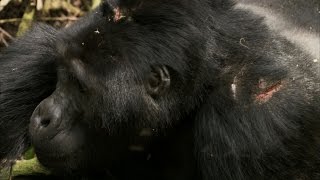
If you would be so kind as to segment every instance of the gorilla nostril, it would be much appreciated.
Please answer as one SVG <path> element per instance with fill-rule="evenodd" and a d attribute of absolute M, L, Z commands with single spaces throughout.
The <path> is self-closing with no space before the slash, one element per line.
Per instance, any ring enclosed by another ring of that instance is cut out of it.
<path fill-rule="evenodd" d="M 40 123 L 40 126 L 44 128 L 48 127 L 50 123 L 50 119 L 46 118 L 47 119 L 42 119 Z"/>

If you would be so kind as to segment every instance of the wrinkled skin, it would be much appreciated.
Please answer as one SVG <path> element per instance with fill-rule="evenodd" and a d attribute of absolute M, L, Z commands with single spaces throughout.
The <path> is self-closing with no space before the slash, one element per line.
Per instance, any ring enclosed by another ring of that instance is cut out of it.
<path fill-rule="evenodd" d="M 221 179 L 232 180 L 281 179 L 299 179 L 312 180 L 320 177 L 320 146 L 319 142 L 320 128 L 320 77 L 319 32 L 319 22 L 309 21 L 319 16 L 315 11 L 319 3 L 311 0 L 305 1 L 305 6 L 289 6 L 285 9 L 270 5 L 268 1 L 238 0 L 235 4 L 227 0 L 107 0 L 92 13 L 65 29 L 57 30 L 45 25 L 37 25 L 28 33 L 0 53 L 0 129 L 0 157 L 2 166 L 8 165 L 10 160 L 17 159 L 30 145 L 34 146 L 39 162 L 53 172 L 53 177 L 71 179 L 103 177 L 107 179 L 179 179 L 183 180 L 194 179 L 204 180 Z M 299 19 L 290 18 L 302 14 L 308 24 Z M 305 10 L 310 10 L 310 14 L 304 14 Z M 314 27 L 311 31 L 307 26 Z"/>

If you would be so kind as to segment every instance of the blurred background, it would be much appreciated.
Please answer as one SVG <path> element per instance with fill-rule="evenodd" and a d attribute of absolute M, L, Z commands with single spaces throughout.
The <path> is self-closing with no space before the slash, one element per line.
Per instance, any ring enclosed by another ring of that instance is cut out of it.
<path fill-rule="evenodd" d="M 60 28 L 68 26 L 82 16 L 96 7 L 100 4 L 101 0 L 0 0 L 0 48 L 6 47 L 16 36 L 20 36 L 26 32 L 30 28 L 34 22 L 40 22 L 50 24 L 57 28 Z"/>

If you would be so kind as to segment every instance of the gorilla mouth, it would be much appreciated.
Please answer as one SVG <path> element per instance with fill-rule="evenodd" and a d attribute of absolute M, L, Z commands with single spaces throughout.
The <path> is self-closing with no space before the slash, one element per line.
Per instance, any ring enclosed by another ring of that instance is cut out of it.
<path fill-rule="evenodd" d="M 48 153 L 47 151 L 41 149 L 35 148 L 36 149 L 35 152 L 36 156 L 37 154 L 38 159 L 39 157 L 47 159 L 63 159 L 68 157 L 68 155 L 67 154 L 63 154 L 56 152 L 52 152 Z"/>
<path fill-rule="evenodd" d="M 36 153 L 38 160 L 39 158 L 40 163 L 47 167 L 53 166 L 54 167 L 60 167 L 62 163 L 63 164 L 67 162 L 66 161 L 69 157 L 66 155 L 51 154 L 40 152 L 42 151 L 37 151 Z"/>
<path fill-rule="evenodd" d="M 41 151 L 36 150 L 36 154 L 39 161 L 42 165 L 51 170 L 55 172 L 66 173 L 71 172 L 71 170 L 73 174 L 76 170 L 77 172 L 88 167 L 83 167 L 79 166 L 82 165 L 82 166 L 87 163 L 83 163 L 84 159 L 83 158 L 83 153 L 80 149 L 79 151 L 68 154 L 51 153 L 47 153 L 40 150 Z"/>

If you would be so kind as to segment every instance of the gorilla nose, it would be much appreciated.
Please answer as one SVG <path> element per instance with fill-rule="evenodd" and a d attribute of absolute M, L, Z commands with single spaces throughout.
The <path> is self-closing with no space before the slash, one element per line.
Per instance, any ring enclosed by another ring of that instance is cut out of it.
<path fill-rule="evenodd" d="M 31 136 L 50 137 L 54 135 L 58 132 L 58 128 L 60 125 L 61 109 L 56 106 L 54 106 L 50 101 L 52 100 L 44 100 L 44 101 L 40 103 L 33 113 L 31 117 L 30 122 L 29 129 Z"/>
<path fill-rule="evenodd" d="M 39 129 L 43 129 L 48 127 L 53 120 L 54 122 L 53 118 L 47 117 L 36 116 L 35 118 L 31 119 L 31 121 L 34 121 L 33 125 L 34 127 Z"/>

